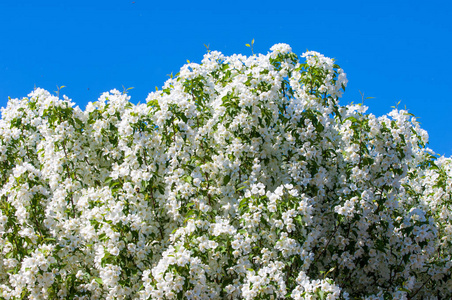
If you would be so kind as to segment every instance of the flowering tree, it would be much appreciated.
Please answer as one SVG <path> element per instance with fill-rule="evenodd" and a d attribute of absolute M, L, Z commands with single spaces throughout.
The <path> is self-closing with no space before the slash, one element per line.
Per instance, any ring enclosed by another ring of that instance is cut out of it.
<path fill-rule="evenodd" d="M 331 59 L 312 51 L 298 57 L 287 44 L 277 44 L 268 55 L 225 56 L 215 51 L 207 53 L 200 64 L 186 64 L 177 76 L 168 80 L 162 90 L 149 94 L 146 104 L 131 104 L 128 95 L 112 90 L 82 111 L 67 98 L 61 99 L 37 88 L 27 98 L 10 100 L 0 120 L 0 299 L 400 299 L 449 299 L 452 295 L 451 262 L 452 246 L 452 159 L 437 156 L 426 148 L 427 134 L 407 111 L 397 109 L 382 117 L 366 114 L 366 107 L 361 105 L 341 106 L 338 101 L 347 83 L 346 74 Z"/>

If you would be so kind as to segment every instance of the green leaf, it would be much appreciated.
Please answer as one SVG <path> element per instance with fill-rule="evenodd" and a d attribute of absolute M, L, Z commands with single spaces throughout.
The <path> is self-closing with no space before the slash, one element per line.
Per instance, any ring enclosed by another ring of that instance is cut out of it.
<path fill-rule="evenodd" d="M 223 179 L 223 185 L 227 185 L 230 181 L 231 177 L 230 179 L 230 175 L 226 175 Z"/>

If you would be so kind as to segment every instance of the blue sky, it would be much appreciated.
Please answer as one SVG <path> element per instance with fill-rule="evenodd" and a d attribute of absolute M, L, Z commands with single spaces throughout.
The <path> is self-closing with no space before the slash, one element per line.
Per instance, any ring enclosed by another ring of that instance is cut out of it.
<path fill-rule="evenodd" d="M 129 91 L 133 103 L 144 102 L 148 93 L 161 86 L 171 72 L 176 73 L 186 61 L 200 62 L 206 51 L 205 44 L 228 55 L 235 53 L 252 54 L 245 44 L 255 39 L 254 52 L 265 54 L 274 43 L 287 43 L 300 55 L 306 50 L 315 50 L 335 59 L 348 75 L 349 85 L 340 103 L 361 102 L 360 90 L 367 97 L 376 97 L 365 102 L 370 107 L 369 111 L 379 116 L 388 112 L 400 101 L 399 107 L 406 107 L 419 118 L 422 126 L 430 135 L 429 147 L 440 154 L 452 156 L 452 71 L 452 21 L 452 5 L 450 1 L 396 1 L 291 1 L 185 1 L 105 0 L 52 1 L 0 0 L 0 106 L 6 106 L 8 97 L 19 98 L 26 96 L 36 86 L 55 92 L 57 86 L 67 86 L 61 91 L 83 108 L 90 101 L 95 101 L 101 93 L 114 88 L 135 87 Z"/>

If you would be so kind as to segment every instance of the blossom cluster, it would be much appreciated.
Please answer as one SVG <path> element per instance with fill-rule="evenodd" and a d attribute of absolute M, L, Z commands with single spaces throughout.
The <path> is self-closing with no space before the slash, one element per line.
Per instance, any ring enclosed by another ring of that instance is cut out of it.
<path fill-rule="evenodd" d="M 200 64 L 188 63 L 158 91 L 149 94 L 144 104 L 132 104 L 127 94 L 113 89 L 82 110 L 65 96 L 61 99 L 42 89 L 36 89 L 24 99 L 10 99 L 0 121 L 0 299 L 421 299 L 450 299 L 452 295 L 452 159 L 438 156 L 426 146 L 428 135 L 408 111 L 396 109 L 381 117 L 366 113 L 365 105 L 340 105 L 339 100 L 347 85 L 346 74 L 333 60 L 311 50 L 298 57 L 287 44 L 277 44 L 265 55 L 226 55 L 210 50 Z"/>

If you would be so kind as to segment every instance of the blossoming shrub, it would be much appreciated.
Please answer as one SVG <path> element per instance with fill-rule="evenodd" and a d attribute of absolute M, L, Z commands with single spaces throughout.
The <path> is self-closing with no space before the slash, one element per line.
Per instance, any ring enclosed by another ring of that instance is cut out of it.
<path fill-rule="evenodd" d="M 187 63 L 176 77 L 168 80 L 162 90 L 149 94 L 146 104 L 132 105 L 128 95 L 112 90 L 82 111 L 67 98 L 61 99 L 37 88 L 27 98 L 10 100 L 0 120 L 0 298 L 5 299 L 394 299 L 450 299 L 452 288 L 451 270 L 452 238 L 452 163 L 450 159 L 436 156 L 426 148 L 427 134 L 407 111 L 397 110 L 378 118 L 361 105 L 341 106 L 338 101 L 347 83 L 345 73 L 332 60 L 316 52 L 304 53 L 301 61 L 288 45 L 277 44 L 268 55 L 226 56 L 214 51 L 205 55 L 202 64 Z"/>

